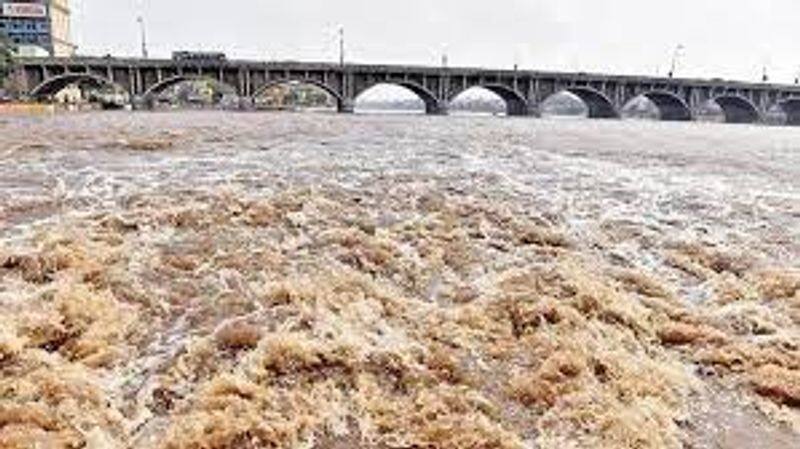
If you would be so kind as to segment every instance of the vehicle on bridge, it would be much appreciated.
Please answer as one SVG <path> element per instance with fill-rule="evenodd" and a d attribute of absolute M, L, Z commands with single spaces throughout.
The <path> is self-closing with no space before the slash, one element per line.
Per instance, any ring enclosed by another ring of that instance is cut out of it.
<path fill-rule="evenodd" d="M 221 52 L 204 52 L 182 51 L 174 51 L 172 54 L 172 60 L 177 61 L 202 62 L 222 62 L 227 60 L 226 54 Z"/>

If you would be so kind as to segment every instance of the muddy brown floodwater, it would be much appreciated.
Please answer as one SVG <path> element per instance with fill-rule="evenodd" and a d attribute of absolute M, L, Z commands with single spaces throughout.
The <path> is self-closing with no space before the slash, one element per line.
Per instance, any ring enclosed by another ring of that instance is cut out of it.
<path fill-rule="evenodd" d="M 117 449 L 342 448 L 800 448 L 800 130 L 790 128 L 604 121 L 572 121 L 462 117 L 356 116 L 204 112 L 120 113 L 0 119 L 0 447 Z"/>

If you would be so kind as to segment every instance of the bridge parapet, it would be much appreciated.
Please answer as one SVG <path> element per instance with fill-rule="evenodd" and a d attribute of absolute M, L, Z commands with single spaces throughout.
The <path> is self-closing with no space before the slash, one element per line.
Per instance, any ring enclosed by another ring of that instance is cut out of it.
<path fill-rule="evenodd" d="M 229 60 L 225 61 L 176 61 L 164 59 L 151 59 L 79 57 L 75 58 L 24 58 L 19 60 L 17 77 L 24 93 L 37 98 L 47 98 L 67 84 L 78 82 L 96 85 L 115 85 L 137 99 L 151 97 L 180 81 L 191 79 L 209 79 L 228 86 L 241 97 L 255 97 L 271 86 L 279 83 L 298 82 L 313 84 L 335 97 L 342 112 L 351 112 L 359 95 L 378 84 L 387 83 L 406 87 L 421 97 L 429 114 L 447 113 L 449 102 L 468 89 L 482 87 L 496 94 L 505 101 L 509 115 L 539 115 L 541 104 L 559 92 L 570 92 L 586 103 L 591 118 L 618 118 L 622 110 L 633 99 L 643 95 L 655 104 L 664 120 L 691 120 L 708 102 L 717 102 L 730 122 L 759 122 L 771 108 L 781 108 L 790 116 L 789 123 L 800 124 L 800 86 L 792 85 L 761 84 L 722 80 L 680 79 L 599 74 L 413 66 L 350 64 L 343 66 L 329 63 L 288 61 L 274 62 Z"/>

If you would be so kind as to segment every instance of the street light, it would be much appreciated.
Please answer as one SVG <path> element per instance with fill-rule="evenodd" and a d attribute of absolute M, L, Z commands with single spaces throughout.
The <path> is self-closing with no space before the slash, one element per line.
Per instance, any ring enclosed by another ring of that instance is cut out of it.
<path fill-rule="evenodd" d="M 141 42 L 141 46 L 142 58 L 147 59 L 148 57 L 148 53 L 146 40 L 146 36 L 145 25 L 143 17 L 140 14 L 137 18 L 137 21 L 140 27 Z"/>
<path fill-rule="evenodd" d="M 345 62 L 345 35 L 344 26 L 339 26 L 339 52 L 340 66 L 344 68 Z"/>
<path fill-rule="evenodd" d="M 673 78 L 675 74 L 675 71 L 677 67 L 678 59 L 681 55 L 681 52 L 686 48 L 682 44 L 678 44 L 675 49 L 672 56 L 671 67 L 668 75 L 670 79 Z"/>
<path fill-rule="evenodd" d="M 762 56 L 762 71 L 761 80 L 764 84 L 765 83 L 769 82 L 770 77 L 769 76 L 769 67 L 771 63 L 771 59 L 769 55 L 767 54 L 766 54 Z"/>

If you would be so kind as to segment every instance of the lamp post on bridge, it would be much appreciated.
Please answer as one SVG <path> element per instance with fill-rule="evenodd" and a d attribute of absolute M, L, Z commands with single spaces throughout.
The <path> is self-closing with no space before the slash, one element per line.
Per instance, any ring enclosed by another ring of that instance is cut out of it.
<path fill-rule="evenodd" d="M 676 70 L 679 57 L 682 55 L 682 51 L 686 48 L 682 44 L 678 44 L 674 50 L 672 57 L 671 64 L 669 74 L 668 73 L 669 78 L 673 78 Z"/>
<path fill-rule="evenodd" d="M 345 35 L 344 26 L 340 26 L 338 31 L 339 35 L 339 62 L 341 67 L 344 68 L 345 64 Z"/>
<path fill-rule="evenodd" d="M 769 83 L 770 79 L 769 71 L 771 64 L 771 56 L 766 52 L 762 55 L 761 62 L 762 69 L 761 72 L 761 83 Z"/>
<path fill-rule="evenodd" d="M 355 104 L 355 100 L 351 96 L 350 90 L 351 90 L 350 82 L 351 80 L 346 67 L 345 52 L 345 30 L 343 25 L 340 25 L 338 30 L 339 44 L 339 63 L 341 74 L 341 91 L 342 97 L 339 104 L 339 111 L 351 113 L 354 112 Z"/>
<path fill-rule="evenodd" d="M 146 59 L 148 58 L 148 54 L 146 38 L 146 33 L 144 20 L 141 14 L 136 18 L 140 28 L 142 58 Z"/>
<path fill-rule="evenodd" d="M 447 46 L 445 45 L 442 50 L 440 76 L 441 76 L 440 81 L 438 84 L 438 93 L 433 113 L 439 115 L 446 115 L 449 108 L 449 101 L 447 93 L 449 89 L 449 79 L 448 72 L 449 60 L 447 50 Z"/>

